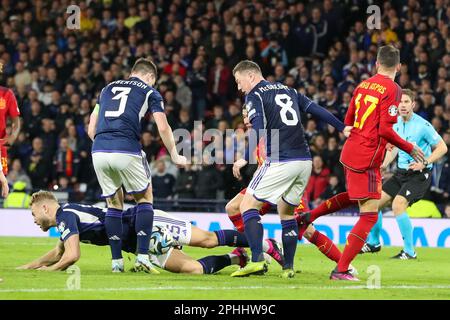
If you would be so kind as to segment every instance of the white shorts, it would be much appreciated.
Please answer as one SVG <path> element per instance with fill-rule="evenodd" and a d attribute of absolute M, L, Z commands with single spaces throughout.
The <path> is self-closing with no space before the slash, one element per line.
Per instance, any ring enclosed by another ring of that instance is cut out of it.
<path fill-rule="evenodd" d="M 174 246 L 178 246 L 189 245 L 191 239 L 192 229 L 192 225 L 190 222 L 180 219 L 161 210 L 155 209 L 154 214 L 153 226 L 159 226 L 164 227 L 170 231 L 174 240 Z M 150 260 L 154 265 L 164 269 L 166 263 L 171 255 L 174 248 L 171 248 L 169 251 L 161 255 L 157 255 L 149 254 Z"/>
<path fill-rule="evenodd" d="M 114 153 L 96 152 L 92 154 L 93 162 L 94 167 L 98 181 L 102 189 L 102 197 L 106 198 L 114 195 L 117 191 L 123 185 L 127 193 L 140 193 L 145 191 L 149 185 L 151 187 L 151 172 L 147 161 L 145 152 L 142 151 L 141 156 L 121 153 Z"/>
<path fill-rule="evenodd" d="M 312 164 L 312 160 L 299 160 L 293 161 L 272 163 L 266 160 L 255 173 L 247 188 L 246 192 L 252 195 L 258 200 L 276 205 L 281 198 L 287 203 L 293 206 L 299 206 L 301 197 L 306 187 L 311 174 Z"/>

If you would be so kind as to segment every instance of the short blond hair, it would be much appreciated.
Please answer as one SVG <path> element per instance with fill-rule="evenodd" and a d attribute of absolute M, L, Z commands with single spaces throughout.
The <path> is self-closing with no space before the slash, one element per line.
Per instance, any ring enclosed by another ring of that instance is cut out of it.
<path fill-rule="evenodd" d="M 255 72 L 259 74 L 262 74 L 261 70 L 258 64 L 250 60 L 243 60 L 236 65 L 233 70 L 232 73 L 234 75 L 238 72 L 251 71 Z"/>
<path fill-rule="evenodd" d="M 54 195 L 54 194 L 48 191 L 43 190 L 39 190 L 41 191 L 36 192 L 31 195 L 30 207 L 34 204 L 47 200 L 51 201 L 58 202 L 58 201 Z"/>

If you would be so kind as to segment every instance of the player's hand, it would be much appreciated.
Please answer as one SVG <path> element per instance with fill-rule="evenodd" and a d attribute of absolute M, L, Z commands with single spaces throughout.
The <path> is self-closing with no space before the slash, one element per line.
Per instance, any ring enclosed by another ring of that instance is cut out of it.
<path fill-rule="evenodd" d="M 178 154 L 173 154 L 172 156 L 171 154 L 171 158 L 174 163 L 179 166 L 186 166 L 187 162 L 187 158 Z"/>
<path fill-rule="evenodd" d="M 244 159 L 238 159 L 233 165 L 233 174 L 235 178 L 240 179 L 241 179 L 241 176 L 240 169 L 246 165 L 247 163 L 248 162 Z"/>
<path fill-rule="evenodd" d="M 353 127 L 351 126 L 346 126 L 343 131 L 343 133 L 347 139 L 350 135 L 351 131 Z"/>
<path fill-rule="evenodd" d="M 425 169 L 425 165 L 421 162 L 414 162 L 409 165 L 409 169 L 415 171 L 420 171 L 424 169 Z"/>
<path fill-rule="evenodd" d="M 410 155 L 415 161 L 419 163 L 424 162 L 425 158 L 425 155 L 423 151 L 416 145 L 414 145 L 414 148 L 410 154 Z"/>
<path fill-rule="evenodd" d="M 2 197 L 5 198 L 7 197 L 9 192 L 9 188 L 7 180 L 3 173 L 0 173 L 0 177 L 1 193 Z"/>
<path fill-rule="evenodd" d="M 393 145 L 389 143 L 386 144 L 386 149 L 387 151 L 391 151 L 395 148 L 394 145 Z"/>

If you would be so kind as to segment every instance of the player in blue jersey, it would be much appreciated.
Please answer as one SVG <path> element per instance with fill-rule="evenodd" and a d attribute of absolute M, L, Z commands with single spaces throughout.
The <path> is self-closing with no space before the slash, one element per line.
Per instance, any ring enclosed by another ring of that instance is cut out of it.
<path fill-rule="evenodd" d="M 265 139 L 266 145 L 266 159 L 254 175 L 239 206 L 243 216 L 246 236 L 249 242 L 252 253 L 252 261 L 244 268 L 232 274 L 232 276 L 247 276 L 251 274 L 263 274 L 268 270 L 262 254 L 263 229 L 259 212 L 264 201 L 277 206 L 282 226 L 282 238 L 285 262 L 282 277 L 290 278 L 294 276 L 293 264 L 297 244 L 298 226 L 293 214 L 295 209 L 298 205 L 311 173 L 312 165 L 311 156 L 300 119 L 300 111 L 311 113 L 348 135 L 351 127 L 346 128 L 343 123 L 326 110 L 295 90 L 280 83 L 272 83 L 265 80 L 258 65 L 251 61 L 245 60 L 237 64 L 233 71 L 238 88 L 246 94 L 245 105 L 253 131 L 256 135 L 256 140 Z M 248 150 L 244 159 L 237 160 L 232 168 L 235 177 L 240 178 L 240 169 L 248 163 L 249 157 L 253 150 Z"/>
<path fill-rule="evenodd" d="M 431 172 L 433 163 L 437 161 L 447 153 L 447 147 L 444 141 L 429 122 L 413 112 L 415 104 L 415 95 L 413 91 L 408 89 L 403 89 L 402 94 L 401 101 L 399 105 L 399 115 L 397 123 L 393 127 L 394 131 L 402 138 L 409 142 L 417 145 L 425 154 L 425 159 L 424 163 L 415 162 L 411 156 L 398 148 L 394 148 L 387 152 L 381 168 L 385 168 L 398 156 L 396 173 L 382 185 L 382 196 L 380 202 L 380 208 L 383 207 L 392 200 L 392 208 L 404 241 L 404 247 L 399 254 L 392 258 L 404 260 L 416 259 L 417 257 L 413 244 L 413 228 L 406 210 L 408 206 L 421 199 L 430 187 L 432 176 Z M 377 252 L 381 250 L 381 245 L 379 240 L 382 222 L 381 213 L 369 236 L 367 242 L 361 250 L 361 253 L 373 252 Z"/>
<path fill-rule="evenodd" d="M 235 230 L 221 230 L 209 232 L 194 226 L 189 222 L 159 210 L 154 211 L 154 225 L 166 228 L 171 234 L 174 241 L 173 246 L 166 253 L 158 255 L 148 253 L 150 261 L 157 266 L 166 270 L 179 273 L 214 273 L 227 266 L 237 264 L 244 266 L 248 260 L 244 247 L 249 247 L 244 235 Z M 107 209 L 89 205 L 84 205 L 71 203 L 60 205 L 54 195 L 47 191 L 40 191 L 32 194 L 31 209 L 35 222 L 44 231 L 56 226 L 61 235 L 56 247 L 41 257 L 18 268 L 23 269 L 38 269 L 54 271 L 64 270 L 79 260 L 80 256 L 80 242 L 100 246 L 108 245 L 108 239 L 104 222 Z M 123 227 L 122 242 L 122 250 L 129 253 L 136 253 L 136 235 L 134 231 L 137 214 L 137 206 L 126 210 L 122 216 Z M 229 254 L 208 256 L 197 261 L 183 253 L 180 248 L 184 245 L 205 248 L 213 248 L 219 246 L 238 247 Z M 265 239 L 265 251 L 269 251 L 271 239 Z"/>
<path fill-rule="evenodd" d="M 121 246 L 123 201 L 124 197 L 122 187 L 129 193 L 133 194 L 138 206 L 136 221 L 137 246 L 138 250 L 135 266 L 135 270 L 151 273 L 159 273 L 152 266 L 147 254 L 153 219 L 153 201 L 150 170 L 140 143 L 141 120 L 148 112 L 152 113 L 162 140 L 170 154 L 173 162 L 178 165 L 183 165 L 187 162 L 185 157 L 178 155 L 175 145 L 173 134 L 165 116 L 163 100 L 159 92 L 153 88 L 157 75 L 157 68 L 151 60 L 141 58 L 137 60 L 132 69 L 128 80 L 118 80 L 111 83 L 102 89 L 98 102 L 91 116 L 88 130 L 89 136 L 93 139 L 92 154 L 94 168 L 103 194 L 107 201 L 108 209 L 105 220 L 106 229 L 112 254 L 112 272 L 123 272 L 123 260 L 121 252 Z"/>

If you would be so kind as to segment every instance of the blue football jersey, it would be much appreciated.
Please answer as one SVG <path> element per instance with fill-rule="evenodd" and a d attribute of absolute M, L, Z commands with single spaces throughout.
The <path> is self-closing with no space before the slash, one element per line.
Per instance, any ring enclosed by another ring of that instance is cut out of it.
<path fill-rule="evenodd" d="M 65 241 L 73 235 L 78 234 L 81 242 L 101 246 L 109 245 L 105 224 L 105 217 L 107 209 L 89 205 L 68 203 L 63 205 L 58 209 L 56 217 L 57 225 L 57 230 L 61 233 L 60 240 Z M 132 253 L 136 252 L 136 242 L 137 240 L 134 228 L 136 210 L 134 206 L 123 213 L 122 224 L 122 250 Z"/>
<path fill-rule="evenodd" d="M 301 116 L 300 111 L 306 112 L 309 106 L 312 102 L 304 95 L 298 94 L 296 90 L 288 87 L 280 83 L 273 83 L 263 80 L 254 87 L 245 99 L 245 104 L 248 114 L 249 119 L 254 130 L 262 130 L 266 144 L 266 149 L 267 159 L 273 162 L 278 162 L 298 160 L 311 160 L 310 150 L 304 135 L 304 130 L 301 121 Z"/>
<path fill-rule="evenodd" d="M 118 80 L 111 83 L 104 87 L 98 99 L 99 109 L 97 128 L 95 138 L 93 143 L 92 152 L 114 152 L 136 154 L 141 154 L 140 133 L 141 135 L 141 119 L 149 112 L 164 112 L 164 107 L 163 100 L 159 92 L 136 77 L 132 77 L 127 80 Z"/>

